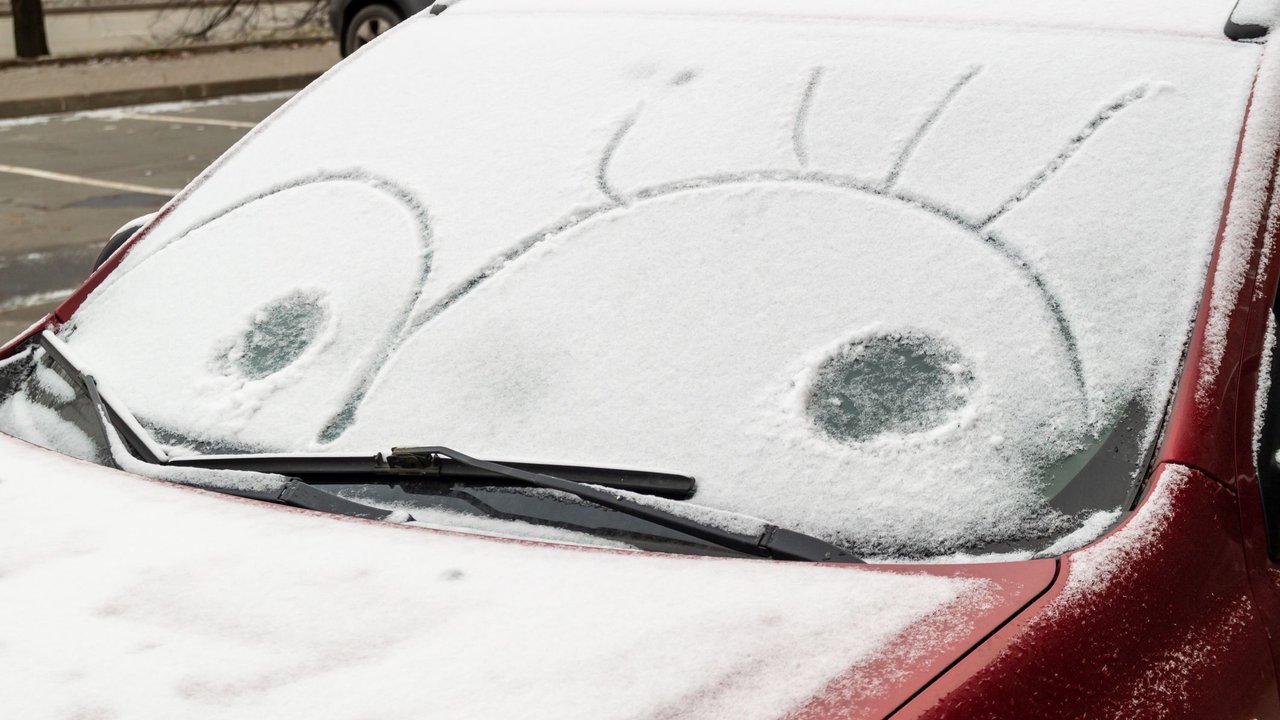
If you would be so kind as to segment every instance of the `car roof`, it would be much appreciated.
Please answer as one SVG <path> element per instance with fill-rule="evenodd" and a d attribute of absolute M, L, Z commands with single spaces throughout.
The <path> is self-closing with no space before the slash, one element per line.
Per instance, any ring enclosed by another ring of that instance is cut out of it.
<path fill-rule="evenodd" d="M 1279 0 L 1183 0 L 975 0 L 967 3 L 950 0 L 807 0 L 735 0 L 732 4 L 717 0 L 501 0 L 453 0 L 450 14 L 506 12 L 536 13 L 563 12 L 673 14 L 852 19 L 916 22 L 963 23 L 1174 34 L 1226 39 L 1224 28 L 1235 10 L 1237 23 L 1267 26 L 1280 4 Z"/>

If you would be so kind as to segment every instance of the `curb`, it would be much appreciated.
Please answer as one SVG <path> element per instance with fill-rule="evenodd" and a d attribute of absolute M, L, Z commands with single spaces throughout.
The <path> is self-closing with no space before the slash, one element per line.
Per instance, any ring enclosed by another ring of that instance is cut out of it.
<path fill-rule="evenodd" d="M 302 37 L 188 45 L 160 48 L 109 51 L 89 54 L 45 56 L 33 59 L 0 59 L 0 71 L 18 68 L 92 64 L 102 61 L 133 60 L 161 60 L 172 57 L 254 49 L 268 49 L 284 47 L 322 45 L 335 42 L 334 37 L 324 36 Z"/>
<path fill-rule="evenodd" d="M 13 118 L 155 103 L 208 99 L 226 96 L 301 89 L 318 77 L 319 72 L 296 75 L 133 89 L 76 95 L 6 101 L 0 101 L 0 118 Z"/>
<path fill-rule="evenodd" d="M 141 0 L 137 2 L 118 2 L 110 4 L 64 5 L 44 5 L 43 13 L 46 17 L 59 15 L 90 14 L 138 11 L 172 11 L 199 8 L 219 7 L 227 4 L 227 0 L 187 0 L 179 4 L 171 1 L 163 2 L 152 0 Z M 297 0 L 257 0 L 258 4 L 284 4 L 298 1 Z M 11 7 L 3 6 L 0 10 L 0 18 L 11 18 L 13 15 Z"/>

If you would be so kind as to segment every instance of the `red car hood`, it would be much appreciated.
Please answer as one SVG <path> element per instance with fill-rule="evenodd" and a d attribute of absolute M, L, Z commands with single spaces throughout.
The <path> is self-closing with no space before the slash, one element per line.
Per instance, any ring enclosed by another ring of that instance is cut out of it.
<path fill-rule="evenodd" d="M 855 665 L 836 678 L 792 716 L 796 720 L 833 720 L 837 718 L 880 718 L 888 716 L 964 655 L 1049 588 L 1057 575 L 1058 561 L 1046 559 L 1018 562 L 964 565 L 947 565 L 876 568 L 885 572 L 917 573 L 983 582 L 982 598 L 976 602 L 958 602 L 913 624 L 902 631 L 879 653 Z"/>
<path fill-rule="evenodd" d="M 1050 585 L 1055 561 L 965 566 L 828 566 L 744 560 L 702 559 L 507 541 L 297 512 L 168 486 L 66 458 L 0 435 L 0 523 L 10 540 L 0 544 L 0 616 L 20 619 L 0 643 L 0 677 L 7 679 L 6 703 L 17 717 L 77 714 L 197 718 L 268 717 L 595 718 L 618 717 L 884 717 Z"/>

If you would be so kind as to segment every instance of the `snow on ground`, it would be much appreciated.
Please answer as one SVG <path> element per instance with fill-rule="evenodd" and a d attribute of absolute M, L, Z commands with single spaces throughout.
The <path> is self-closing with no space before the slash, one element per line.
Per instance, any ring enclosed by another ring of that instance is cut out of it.
<path fill-rule="evenodd" d="M 29 125 L 90 119 L 109 120 L 118 119 L 130 114 L 145 113 L 158 114 L 249 102 L 264 102 L 276 100 L 284 100 L 295 95 L 293 91 L 225 96 L 206 100 L 180 101 L 119 107 L 106 109 L 0 119 L 0 133 L 10 128 Z"/>
<path fill-rule="evenodd" d="M 60 289 L 13 297 L 0 302 L 0 312 L 24 308 L 36 305 L 47 303 L 64 298 L 70 294 L 75 289 Z"/>
<path fill-rule="evenodd" d="M 611 718 L 615 717 L 776 718 L 810 697 L 854 664 L 872 657 L 904 629 L 940 610 L 979 601 L 983 582 L 841 567 L 668 557 L 493 541 L 305 514 L 169 487 L 76 461 L 0 436 L 0 527 L 20 541 L 0 545 L 0 694 L 7 715 L 33 720 L 73 717 L 306 718 Z"/>
<path fill-rule="evenodd" d="M 468 1 L 456 13 L 415 19 L 293 100 L 163 217 L 78 313 L 64 335 L 92 371 L 148 423 L 196 440 L 288 450 L 384 449 L 401 444 L 446 444 L 475 456 L 670 470 L 699 478 L 699 504 L 757 517 L 883 554 L 952 552 L 981 542 L 1067 534 L 1085 520 L 1052 513 L 1040 492 L 1045 469 L 1085 446 L 1137 398 L 1151 419 L 1162 410 L 1203 284 L 1259 47 L 1184 36 L 743 17 L 502 13 L 503 4 Z M 854 432 L 830 424 L 841 413 L 814 405 L 819 384 L 826 401 L 903 420 Z M 305 314 L 310 345 L 271 330 L 284 310 Z M 880 374 L 838 366 L 867 348 L 885 363 Z M 241 363 L 249 346 L 261 348 L 266 370 Z M 431 67 L 410 77 L 395 68 Z"/>

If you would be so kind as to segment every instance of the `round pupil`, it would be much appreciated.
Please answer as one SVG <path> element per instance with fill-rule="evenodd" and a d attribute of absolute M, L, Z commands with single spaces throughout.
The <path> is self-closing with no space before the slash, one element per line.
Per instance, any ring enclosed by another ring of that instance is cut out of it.
<path fill-rule="evenodd" d="M 904 334 L 879 336 L 852 344 L 820 368 L 809 402 L 809 412 L 821 430 L 836 439 L 848 442 L 862 441 L 884 433 L 916 433 L 938 426 L 953 412 L 966 404 L 974 376 L 960 353 L 951 346 L 934 338 Z"/>
<path fill-rule="evenodd" d="M 244 377 L 251 379 L 261 379 L 277 372 L 294 362 L 316 338 L 327 321 L 327 311 L 320 298 L 313 294 L 295 293 L 272 302 L 257 312 L 250 327 L 243 334 L 235 363 Z"/>

